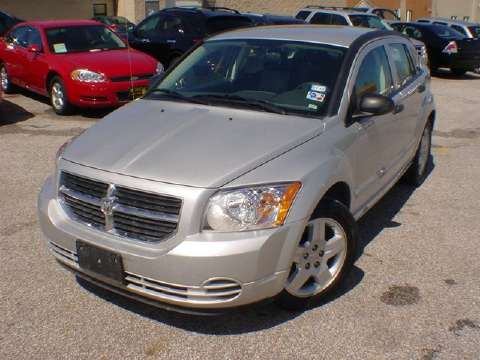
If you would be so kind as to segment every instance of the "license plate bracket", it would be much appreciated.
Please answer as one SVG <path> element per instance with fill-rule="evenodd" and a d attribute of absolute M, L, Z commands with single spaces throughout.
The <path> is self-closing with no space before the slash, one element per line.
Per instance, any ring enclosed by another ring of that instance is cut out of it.
<path fill-rule="evenodd" d="M 121 255 L 115 253 L 79 240 L 77 240 L 76 245 L 78 261 L 80 268 L 100 276 L 105 279 L 121 284 L 124 284 L 124 274 L 123 263 Z"/>

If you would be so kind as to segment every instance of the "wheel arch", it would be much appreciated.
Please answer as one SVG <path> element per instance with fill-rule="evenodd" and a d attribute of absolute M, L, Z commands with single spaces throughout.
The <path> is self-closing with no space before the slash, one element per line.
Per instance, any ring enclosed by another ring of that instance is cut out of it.
<path fill-rule="evenodd" d="M 50 70 L 47 74 L 45 81 L 45 89 L 48 94 L 50 90 L 50 84 L 52 80 L 55 76 L 61 77 L 61 76 L 58 72 L 54 70 Z"/>

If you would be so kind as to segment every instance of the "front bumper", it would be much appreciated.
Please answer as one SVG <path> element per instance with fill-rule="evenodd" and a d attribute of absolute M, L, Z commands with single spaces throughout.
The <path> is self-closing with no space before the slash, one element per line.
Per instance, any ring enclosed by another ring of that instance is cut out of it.
<path fill-rule="evenodd" d="M 149 84 L 149 80 L 139 80 L 131 82 L 127 81 L 117 82 L 113 82 L 109 81 L 104 83 L 90 84 L 81 83 L 71 80 L 69 81 L 67 95 L 68 93 L 69 102 L 78 107 L 90 107 L 94 108 L 111 107 L 116 107 L 133 100 L 129 95 L 130 88 L 148 88 Z"/>
<path fill-rule="evenodd" d="M 70 219 L 56 198 L 56 184 L 50 177 L 45 183 L 38 200 L 39 221 L 43 232 L 48 240 L 50 251 L 58 260 L 89 280 L 107 288 L 138 298 L 183 309 L 227 309 L 257 302 L 273 297 L 282 291 L 287 278 L 293 255 L 307 221 L 300 221 L 288 224 L 280 228 L 258 231 L 222 234 L 201 232 L 185 235 L 180 228 L 174 238 L 165 240 L 154 246 L 106 234 Z M 123 285 L 109 281 L 79 267 L 76 251 L 76 243 L 78 239 L 122 255 L 126 279 Z"/>

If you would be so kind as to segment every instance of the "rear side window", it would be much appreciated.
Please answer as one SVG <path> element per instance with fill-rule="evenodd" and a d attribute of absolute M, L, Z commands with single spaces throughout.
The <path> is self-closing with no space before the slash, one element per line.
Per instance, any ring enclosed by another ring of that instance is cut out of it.
<path fill-rule="evenodd" d="M 155 16 L 151 16 L 143 21 L 138 27 L 137 30 L 141 33 L 147 33 L 152 32 L 157 30 L 160 22 L 161 20 L 161 16 L 159 15 L 153 15 Z"/>
<path fill-rule="evenodd" d="M 311 11 L 300 11 L 296 16 L 297 19 L 305 20 L 311 13 Z"/>
<path fill-rule="evenodd" d="M 459 40 L 464 38 L 465 36 L 457 31 L 447 26 L 437 25 L 435 25 L 430 27 L 431 31 L 436 35 L 442 38 L 447 39 L 455 39 Z"/>
<path fill-rule="evenodd" d="M 318 13 L 313 14 L 315 15 L 311 18 L 310 23 L 313 24 L 331 24 L 331 14 L 327 13 L 316 12 Z"/>
<path fill-rule="evenodd" d="M 386 26 L 378 16 L 358 15 L 349 15 L 351 21 L 354 26 L 361 27 L 371 28 L 383 30 L 388 30 L 387 26 Z"/>
<path fill-rule="evenodd" d="M 253 24 L 251 20 L 247 18 L 242 17 L 224 16 L 217 16 L 208 19 L 206 26 L 208 34 L 213 34 L 233 29 L 248 27 L 252 26 Z"/>
<path fill-rule="evenodd" d="M 396 43 L 398 44 L 390 44 L 390 47 L 393 61 L 397 70 L 398 78 L 401 87 L 404 85 L 415 76 L 416 72 L 416 68 L 413 59 L 407 46 L 404 44 Z"/>
<path fill-rule="evenodd" d="M 355 86 L 356 95 L 358 99 L 367 94 L 387 95 L 391 90 L 393 85 L 392 75 L 387 55 L 385 48 L 382 46 L 373 50 L 365 57 L 359 70 Z"/>
<path fill-rule="evenodd" d="M 402 33 L 406 35 L 411 38 L 417 39 L 418 40 L 422 40 L 423 38 L 423 36 L 422 31 L 412 26 L 407 26 L 403 29 Z"/>
<path fill-rule="evenodd" d="M 28 40 L 29 28 L 25 26 L 21 26 L 12 31 L 7 41 L 12 44 L 21 46 L 22 47 L 27 47 L 28 45 Z"/>
<path fill-rule="evenodd" d="M 473 36 L 473 37 L 478 38 L 480 38 L 480 26 L 470 26 L 469 29 Z"/>
<path fill-rule="evenodd" d="M 336 25 L 349 25 L 346 19 L 342 16 L 334 14 L 332 14 L 331 17 L 331 24 Z"/>
<path fill-rule="evenodd" d="M 467 34 L 464 28 L 460 26 L 456 25 L 452 25 L 451 27 L 455 30 L 463 34 L 463 35 L 467 35 Z"/>

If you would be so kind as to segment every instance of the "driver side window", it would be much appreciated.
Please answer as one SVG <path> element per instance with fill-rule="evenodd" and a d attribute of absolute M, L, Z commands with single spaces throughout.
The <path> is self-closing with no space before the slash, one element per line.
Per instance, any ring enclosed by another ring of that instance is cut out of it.
<path fill-rule="evenodd" d="M 393 79 L 386 51 L 384 46 L 380 46 L 369 52 L 364 59 L 358 73 L 355 85 L 355 94 L 358 100 L 366 94 L 388 95 L 393 88 Z"/>
<path fill-rule="evenodd" d="M 161 21 L 161 15 L 155 15 L 150 17 L 145 20 L 139 25 L 137 29 L 139 33 L 143 34 L 147 34 L 153 32 L 154 32 L 159 29 L 159 24 Z"/>

